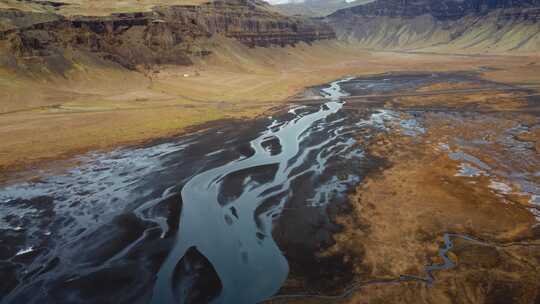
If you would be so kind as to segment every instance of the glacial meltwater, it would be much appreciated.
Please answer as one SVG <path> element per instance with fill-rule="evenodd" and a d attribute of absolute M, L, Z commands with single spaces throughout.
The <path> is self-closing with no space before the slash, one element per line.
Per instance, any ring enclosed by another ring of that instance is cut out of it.
<path fill-rule="evenodd" d="M 344 79 L 316 89 L 327 99 L 318 103 L 291 105 L 269 117 L 252 120 L 210 124 L 199 132 L 136 148 L 127 148 L 105 153 L 92 153 L 79 158 L 81 164 L 61 174 L 39 173 L 42 177 L 29 182 L 16 182 L 0 187 L 0 268 L 6 286 L 11 288 L 1 303 L 110 303 L 112 298 L 117 303 L 254 303 L 270 298 L 278 292 L 294 267 L 305 271 L 325 265 L 309 265 L 321 244 L 332 244 L 332 232 L 338 229 L 328 216 L 329 208 L 346 202 L 348 194 L 379 161 L 367 154 L 365 145 L 379 132 L 387 132 L 389 122 L 408 136 L 416 136 L 425 130 L 413 116 L 381 108 L 383 104 L 349 107 L 340 99 L 349 92 L 360 95 L 387 91 L 391 88 L 423 84 L 437 78 L 433 75 L 404 78 L 385 76 L 364 80 Z M 323 268 L 331 271 L 336 267 Z"/>

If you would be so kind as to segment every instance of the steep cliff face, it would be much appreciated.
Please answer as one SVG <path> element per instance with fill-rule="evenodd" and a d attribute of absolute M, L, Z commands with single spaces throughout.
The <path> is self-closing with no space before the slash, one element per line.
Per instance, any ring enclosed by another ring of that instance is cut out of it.
<path fill-rule="evenodd" d="M 65 17 L 61 15 L 10 10 L 0 11 L 1 28 L 0 35 L 0 48 L 4 49 L 6 56 L 0 64 L 8 66 L 32 65 L 36 60 L 56 71 L 61 72 L 72 64 L 73 58 L 80 55 L 94 57 L 118 63 L 127 68 L 134 68 L 140 65 L 163 64 L 190 64 L 190 56 L 204 56 L 211 53 L 197 41 L 216 35 L 220 35 L 238 40 L 249 46 L 294 45 L 299 42 L 312 42 L 318 40 L 336 38 L 333 30 L 327 25 L 321 22 L 283 16 L 265 8 L 263 4 L 254 0 L 222 0 L 200 5 L 167 6 L 155 7 L 150 12 L 130 13 L 120 13 L 102 17 L 82 16 Z"/>
<path fill-rule="evenodd" d="M 540 48 L 540 1 L 536 0 L 517 1 L 513 0 L 467 0 L 463 1 L 445 0 L 422 0 L 418 1 L 396 0 L 379 0 L 372 3 L 338 11 L 327 17 L 328 22 L 332 25 L 341 39 L 351 40 L 359 43 L 365 47 L 383 49 L 401 49 L 440 48 L 460 50 L 483 51 L 515 51 L 534 52 Z"/>
<path fill-rule="evenodd" d="M 252 2 L 244 0 L 230 1 L 215 1 L 206 5 L 162 8 L 156 8 L 155 13 L 168 22 L 177 22 L 181 20 L 182 24 L 190 24 L 198 26 L 208 33 L 213 34 L 219 34 L 236 39 L 250 46 L 288 45 L 300 42 L 311 42 L 316 40 L 336 38 L 334 32 L 328 25 L 321 22 L 302 18 L 286 17 L 272 11 L 259 8 L 260 2 Z"/>

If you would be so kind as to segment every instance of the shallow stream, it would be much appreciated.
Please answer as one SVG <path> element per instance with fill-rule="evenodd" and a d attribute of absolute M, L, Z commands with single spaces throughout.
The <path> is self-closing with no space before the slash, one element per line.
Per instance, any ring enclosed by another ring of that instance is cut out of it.
<path fill-rule="evenodd" d="M 330 215 L 347 202 L 347 195 L 380 160 L 367 155 L 365 145 L 379 132 L 388 132 L 387 123 L 396 124 L 404 135 L 416 136 L 426 131 L 414 116 L 383 109 L 381 105 L 345 109 L 341 98 L 349 94 L 364 94 L 411 88 L 437 81 L 454 81 L 451 76 L 432 74 L 401 77 L 384 76 L 361 80 L 344 79 L 316 89 L 331 101 L 313 105 L 292 105 L 270 117 L 244 122 L 218 123 L 193 134 L 137 148 L 128 148 L 106 153 L 88 154 L 80 159 L 81 164 L 63 174 L 46 174 L 38 180 L 7 185 L 0 188 L 0 273 L 4 281 L 0 289 L 0 303 L 54 303 L 67 301 L 75 303 L 255 303 L 269 298 L 276 294 L 291 273 L 311 272 L 320 285 L 317 269 L 325 274 L 342 269 L 315 260 L 316 250 L 332 244 L 332 233 L 338 230 Z"/>

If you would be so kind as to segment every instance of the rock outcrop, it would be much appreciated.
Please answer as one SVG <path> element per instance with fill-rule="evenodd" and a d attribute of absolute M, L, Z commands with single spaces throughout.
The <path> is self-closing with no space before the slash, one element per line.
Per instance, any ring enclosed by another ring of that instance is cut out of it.
<path fill-rule="evenodd" d="M 536 0 L 517 1 L 513 0 L 422 0 L 418 1 L 400 0 L 378 0 L 371 3 L 338 11 L 327 17 L 328 22 L 333 26 L 340 38 L 354 41 L 365 47 L 383 49 L 403 49 L 442 48 L 458 50 L 485 51 L 517 51 L 534 52 L 540 48 L 540 1 Z"/>
<path fill-rule="evenodd" d="M 127 68 L 134 68 L 140 65 L 163 64 L 190 64 L 190 56 L 205 56 L 211 52 L 198 44 L 198 40 L 220 35 L 237 40 L 251 47 L 284 46 L 304 42 L 308 43 L 318 40 L 335 38 L 335 33 L 327 24 L 313 20 L 283 16 L 269 9 L 265 3 L 254 0 L 219 0 L 200 5 L 158 6 L 148 12 L 110 14 L 109 16 L 65 16 L 47 13 L 25 12 L 12 9 L 0 11 L 0 46 L 8 49 L 9 58 L 0 63 L 6 65 L 29 58 L 40 58 L 55 61 L 54 67 L 63 66 L 57 62 L 65 61 L 69 65 L 69 54 L 82 53 L 118 63 Z"/>

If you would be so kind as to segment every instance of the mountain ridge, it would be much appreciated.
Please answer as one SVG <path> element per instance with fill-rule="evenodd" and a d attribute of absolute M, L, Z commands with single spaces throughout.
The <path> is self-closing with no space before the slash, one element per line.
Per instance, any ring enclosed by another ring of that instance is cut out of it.
<path fill-rule="evenodd" d="M 340 39 L 356 43 L 365 48 L 379 49 L 432 50 L 445 50 L 471 52 L 533 52 L 540 47 L 540 1 L 534 0 L 519 1 L 507 0 L 468 0 L 462 1 L 440 0 L 403 1 L 397 0 L 378 0 L 371 3 L 340 10 L 328 16 L 326 20 L 335 30 Z"/>

